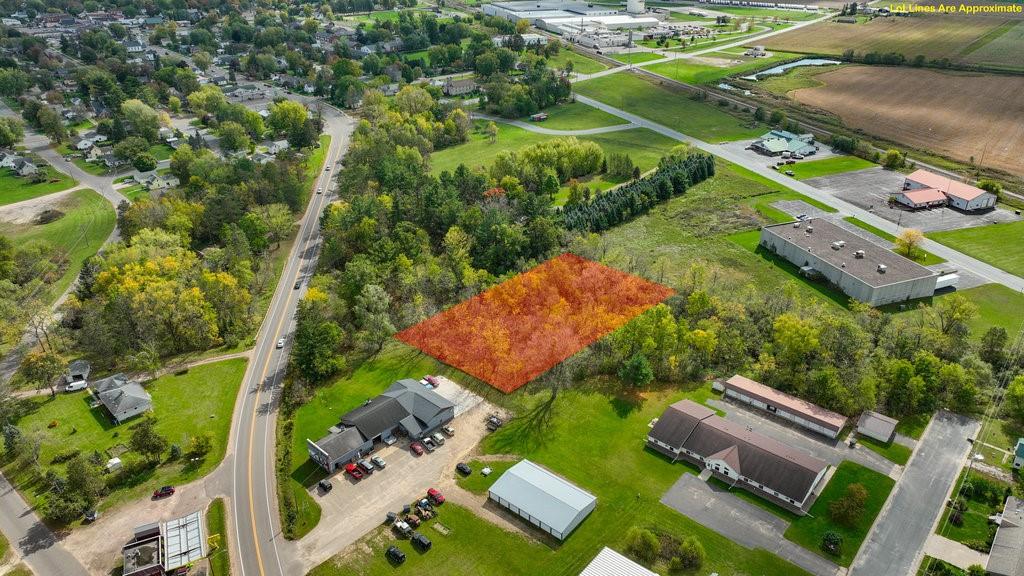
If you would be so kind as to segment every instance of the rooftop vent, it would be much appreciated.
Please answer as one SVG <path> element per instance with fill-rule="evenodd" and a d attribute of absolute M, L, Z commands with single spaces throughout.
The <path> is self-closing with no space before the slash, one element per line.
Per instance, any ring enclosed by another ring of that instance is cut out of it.
<path fill-rule="evenodd" d="M 854 252 L 855 259 L 856 258 L 860 259 L 864 258 L 865 254 L 864 250 L 858 250 Z"/>
<path fill-rule="evenodd" d="M 883 274 L 887 271 L 887 266 L 883 264 L 878 264 L 877 269 L 879 273 Z"/>
<path fill-rule="evenodd" d="M 845 268 L 846 267 L 846 263 L 844 262 L 841 263 L 841 268 Z"/>

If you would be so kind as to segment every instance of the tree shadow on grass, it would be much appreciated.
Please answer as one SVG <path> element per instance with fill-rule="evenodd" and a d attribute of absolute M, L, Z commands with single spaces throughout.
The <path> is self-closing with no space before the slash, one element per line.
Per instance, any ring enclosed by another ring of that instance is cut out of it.
<path fill-rule="evenodd" d="M 290 476 L 292 480 L 307 488 L 311 487 L 322 479 L 328 477 L 324 469 L 311 460 L 307 459 L 302 465 L 292 471 Z"/>
<path fill-rule="evenodd" d="M 548 397 L 538 402 L 527 410 L 523 414 L 512 419 L 501 429 L 497 431 L 492 442 L 493 447 L 500 453 L 522 453 L 532 451 L 546 444 L 549 438 L 549 433 L 557 412 L 557 394 L 553 392 Z"/>

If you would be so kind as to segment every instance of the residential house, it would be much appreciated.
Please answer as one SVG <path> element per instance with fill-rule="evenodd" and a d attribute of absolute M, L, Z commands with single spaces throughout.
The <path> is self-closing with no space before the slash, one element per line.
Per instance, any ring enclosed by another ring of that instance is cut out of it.
<path fill-rule="evenodd" d="M 701 467 L 731 486 L 739 487 L 803 515 L 816 498 L 828 468 L 826 462 L 741 425 L 718 416 L 712 409 L 685 399 L 669 406 L 653 425 L 648 435 L 647 447 L 666 455 L 674 461 L 681 459 Z"/>
<path fill-rule="evenodd" d="M 124 44 L 126 49 L 129 54 L 139 54 L 145 51 L 146 45 L 137 39 L 135 38 L 129 38 Z"/>
<path fill-rule="evenodd" d="M 269 154 L 273 154 L 275 155 L 289 148 L 289 144 L 287 140 L 278 140 L 272 142 L 267 145 L 267 150 Z"/>
<path fill-rule="evenodd" d="M 1024 573 L 1024 503 L 1011 495 L 1006 498 L 1003 511 L 995 517 L 995 522 L 998 527 L 993 540 L 985 569 L 988 576 L 1019 576 Z"/>
<path fill-rule="evenodd" d="M 95 163 L 101 161 L 105 152 L 98 146 L 94 145 L 85 152 L 84 157 L 86 161 Z"/>
<path fill-rule="evenodd" d="M 130 379 L 122 372 L 96 381 L 92 384 L 92 391 L 103 406 L 107 409 L 115 423 L 120 424 L 129 419 L 139 415 L 152 409 L 152 400 L 150 394 L 136 381 Z"/>
<path fill-rule="evenodd" d="M 31 176 L 39 172 L 39 168 L 29 160 L 24 158 L 21 158 L 14 162 L 13 170 L 16 174 L 23 177 Z"/>
<path fill-rule="evenodd" d="M 328 472 L 332 472 L 345 464 L 370 452 L 377 441 L 387 444 L 393 444 L 400 433 L 415 441 L 435 432 L 454 418 L 454 404 L 419 381 L 411 379 L 404 379 L 395 382 L 383 393 L 344 415 L 337 426 L 331 428 L 328 435 L 316 441 L 307 439 L 307 448 L 311 459 Z"/>
<path fill-rule="evenodd" d="M 442 88 L 443 93 L 448 96 L 458 96 L 471 93 L 477 90 L 477 84 L 474 79 L 470 78 L 458 79 L 458 80 L 449 78 Z"/>

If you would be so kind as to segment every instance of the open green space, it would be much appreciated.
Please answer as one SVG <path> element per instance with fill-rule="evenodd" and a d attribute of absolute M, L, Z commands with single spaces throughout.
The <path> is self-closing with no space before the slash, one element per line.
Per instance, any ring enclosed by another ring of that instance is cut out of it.
<path fill-rule="evenodd" d="M 555 69 L 563 70 L 570 61 L 574 72 L 582 74 L 590 74 L 609 68 L 604 63 L 584 55 L 575 52 L 567 48 L 563 47 L 555 56 L 547 58 L 548 66 Z"/>
<path fill-rule="evenodd" d="M 626 111 L 643 117 L 693 137 L 712 143 L 755 138 L 765 133 L 766 127 L 750 119 L 744 119 L 730 114 L 711 104 L 694 100 L 688 92 L 681 90 L 672 90 L 653 81 L 631 74 L 615 74 L 589 80 L 576 84 L 574 88 L 577 92 Z"/>
<path fill-rule="evenodd" d="M 472 460 L 466 463 L 472 468 L 472 473 L 467 476 L 463 476 L 457 473 L 457 484 L 462 488 L 476 494 L 486 494 L 491 486 L 503 473 L 517 462 L 516 458 L 506 460 L 496 460 L 488 461 Z M 483 476 L 480 471 L 486 467 L 490 468 L 491 472 L 487 477 Z"/>
<path fill-rule="evenodd" d="M 692 535 L 700 541 L 708 555 L 699 573 L 800 575 L 805 572 L 762 549 L 751 550 L 741 546 L 661 504 L 659 498 L 683 473 L 696 473 L 696 469 L 685 464 L 672 462 L 642 445 L 651 419 L 661 414 L 666 405 L 688 395 L 686 391 L 654 392 L 633 398 L 610 396 L 584 388 L 561 392 L 550 405 L 546 401 L 551 394 L 542 390 L 502 398 L 502 402 L 514 404 L 521 416 L 484 439 L 481 446 L 484 453 L 523 456 L 546 467 L 597 496 L 599 504 L 586 520 L 562 543 L 536 543 L 494 525 L 462 508 L 448 503 L 441 507 L 437 521 L 450 530 L 447 537 L 428 529 L 435 548 L 428 554 L 416 554 L 405 540 L 397 543 L 409 556 L 402 569 L 455 576 L 485 574 L 578 574 L 604 545 L 622 550 L 626 531 L 634 525 L 650 529 L 668 540 Z M 312 571 L 315 576 L 388 574 L 394 570 L 383 556 L 383 549 L 394 542 L 384 526 L 366 536 L 349 554 L 330 560 Z M 667 574 L 666 562 L 660 559 L 652 568 Z M 579 434 L 582 422 L 586 422 L 587 434 Z"/>
<path fill-rule="evenodd" d="M 35 576 L 25 563 L 19 563 L 3 575 L 5 576 Z"/>
<path fill-rule="evenodd" d="M 786 538 L 843 566 L 849 566 L 860 547 L 871 526 L 886 500 L 895 483 L 893 479 L 850 461 L 843 461 L 836 469 L 831 479 L 811 508 L 808 515 L 795 520 L 785 532 Z M 868 496 L 863 512 L 852 527 L 836 523 L 829 517 L 829 504 L 843 496 L 848 486 L 859 482 L 867 490 Z M 822 536 L 828 531 L 834 531 L 842 536 L 843 541 L 840 556 L 832 556 L 821 549 Z"/>
<path fill-rule="evenodd" d="M 823 86 L 824 83 L 814 77 L 819 74 L 836 69 L 832 66 L 802 66 L 788 69 L 784 74 L 764 77 L 758 81 L 756 86 L 761 89 L 777 95 L 784 96 L 795 90 Z"/>
<path fill-rule="evenodd" d="M 193 436 L 208 434 L 211 440 L 211 451 L 198 462 L 184 459 L 163 462 L 158 466 L 114 486 L 100 504 L 101 511 L 142 497 L 161 485 L 182 485 L 206 475 L 219 464 L 225 453 L 235 399 L 246 367 L 246 359 L 233 359 L 194 367 L 183 373 L 165 375 L 145 385 L 152 398 L 156 430 L 170 442 L 184 448 Z M 127 447 L 133 421 L 116 426 L 103 407 L 90 408 L 90 395 L 84 391 L 51 397 L 47 395 L 23 400 L 24 414 L 16 423 L 23 433 L 38 435 L 40 442 L 39 462 L 43 468 L 60 470 L 63 465 L 53 463 L 54 457 L 74 451 L 87 455 L 97 450 L 104 458 Z M 49 486 L 38 472 L 30 469 L 13 470 L 15 464 L 8 463 L 3 470 L 28 498 L 38 504 L 45 499 Z"/>
<path fill-rule="evenodd" d="M 229 536 L 226 526 L 226 508 L 223 498 L 215 498 L 211 503 L 206 513 L 207 535 L 209 550 L 208 557 L 212 576 L 228 576 L 230 572 L 230 555 L 228 545 Z"/>
<path fill-rule="evenodd" d="M 3 564 L 6 560 L 11 550 L 10 543 L 7 539 L 3 533 L 0 533 L 0 564 Z"/>
<path fill-rule="evenodd" d="M 76 167 L 89 174 L 99 176 L 107 175 L 109 172 L 105 165 L 97 162 L 89 162 L 79 156 L 72 159 L 72 161 Z"/>
<path fill-rule="evenodd" d="M 119 192 L 125 196 L 128 200 L 133 202 L 141 197 L 147 196 L 150 192 L 141 184 L 136 184 L 131 186 L 119 189 Z"/>
<path fill-rule="evenodd" d="M 148 151 L 158 161 L 169 160 L 174 151 L 174 149 L 168 145 L 162 143 L 151 146 Z"/>
<path fill-rule="evenodd" d="M 0 219 L 0 234 L 12 239 L 16 245 L 38 240 L 45 241 L 64 253 L 66 260 L 62 276 L 46 286 L 46 301 L 54 301 L 77 277 L 83 262 L 100 248 L 112 232 L 116 222 L 116 213 L 108 201 L 93 190 L 84 189 L 75 191 L 45 207 L 39 206 L 39 213 L 48 208 L 59 211 L 63 215 L 53 221 L 43 224 L 31 222 L 6 222 Z"/>
<path fill-rule="evenodd" d="M 816 160 L 803 160 L 785 168 L 794 172 L 794 179 L 801 180 L 877 167 L 876 164 L 858 157 L 842 155 Z"/>
<path fill-rule="evenodd" d="M 848 222 L 879 237 L 884 240 L 890 242 L 895 242 L 896 237 L 891 234 L 861 220 L 855 217 L 844 217 L 844 221 Z M 910 258 L 916 262 L 926 266 L 943 263 L 946 260 L 927 251 L 921 248 L 916 248 Z M 902 256 L 908 256 L 901 252 Z"/>
<path fill-rule="evenodd" d="M 476 128 L 466 143 L 444 149 L 433 153 L 430 158 L 432 172 L 438 174 L 443 171 L 453 171 L 460 163 L 472 168 L 489 167 L 500 152 L 512 151 L 558 137 L 529 131 L 509 124 L 497 123 L 499 130 L 497 140 L 492 144 L 482 129 L 487 121 L 476 121 Z M 629 156 L 642 172 L 655 168 L 660 158 L 679 143 L 669 138 L 644 128 L 633 129 L 576 137 L 597 143 L 606 154 L 625 153 Z M 599 174 L 586 178 L 579 179 L 580 184 L 587 186 L 593 191 L 604 191 L 622 182 L 603 174 Z M 568 196 L 568 188 L 564 186 L 555 198 L 555 205 L 564 204 Z M 580 115 L 567 121 L 592 121 L 594 117 L 590 112 L 576 112 Z M 570 106 L 580 106 L 600 112 L 581 103 L 575 103 Z"/>
<path fill-rule="evenodd" d="M 69 176 L 57 171 L 47 164 L 37 164 L 38 167 L 46 173 L 46 179 L 38 183 L 34 183 L 31 177 L 20 177 L 8 168 L 0 169 L 0 206 L 14 203 L 65 190 L 76 185 L 76 181 Z"/>
<path fill-rule="evenodd" d="M 627 124 L 626 120 L 580 102 L 569 102 L 555 105 L 544 109 L 543 112 L 548 115 L 548 120 L 536 123 L 539 127 L 556 130 L 575 130 L 595 128 Z M 529 118 L 523 118 L 522 121 L 530 121 Z"/>
<path fill-rule="evenodd" d="M 723 53 L 710 53 L 708 57 L 717 58 L 730 64 L 720 66 L 698 62 L 693 59 L 687 60 L 679 59 L 650 65 L 644 68 L 654 73 L 682 82 L 690 84 L 707 84 L 716 83 L 729 76 L 740 75 L 771 67 L 779 62 L 796 58 L 797 54 L 782 52 L 777 52 L 767 57 L 759 58 L 739 57 L 733 54 Z"/>
<path fill-rule="evenodd" d="M 935 530 L 936 533 L 984 553 L 989 551 L 996 528 L 987 518 L 1002 511 L 1006 493 L 1010 488 L 1009 484 L 975 470 L 965 470 L 960 474 L 954 488 L 961 494 L 960 500 L 965 507 L 960 513 L 960 522 L 953 522 L 954 509 L 950 506 L 945 506 L 940 520 Z"/>
<path fill-rule="evenodd" d="M 912 449 L 892 441 L 887 443 L 883 443 L 871 438 L 864 436 L 858 436 L 858 443 L 862 446 L 871 450 L 881 455 L 887 459 L 899 465 L 905 465 L 909 460 L 912 453 Z"/>
<path fill-rule="evenodd" d="M 966 254 L 1018 276 L 1024 276 L 1024 242 L 1019 241 L 1024 235 L 1024 220 L 1010 223 L 994 224 L 955 230 L 927 233 L 928 237 Z"/>
<path fill-rule="evenodd" d="M 611 58 L 625 64 L 637 64 L 662 59 L 666 56 L 652 52 L 632 52 L 630 53 L 619 53 L 610 55 Z"/>

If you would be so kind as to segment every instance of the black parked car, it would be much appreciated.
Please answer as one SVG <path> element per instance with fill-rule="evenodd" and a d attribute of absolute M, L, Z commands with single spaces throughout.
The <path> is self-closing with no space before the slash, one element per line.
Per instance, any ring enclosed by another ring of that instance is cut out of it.
<path fill-rule="evenodd" d="M 323 479 L 318 482 L 318 486 L 321 491 L 325 493 L 330 492 L 333 488 L 332 483 L 327 479 Z"/>
<path fill-rule="evenodd" d="M 402 564 L 406 559 L 406 554 L 397 547 L 393 545 L 387 549 L 386 553 L 386 557 L 390 560 L 397 564 Z"/>
<path fill-rule="evenodd" d="M 424 535 L 418 532 L 414 532 L 411 538 L 412 545 L 419 547 L 421 550 L 426 551 L 430 549 L 433 543 Z"/>
<path fill-rule="evenodd" d="M 456 468 L 459 473 L 466 476 L 471 475 L 472 471 L 471 467 L 464 463 L 461 462 L 457 464 Z"/>

